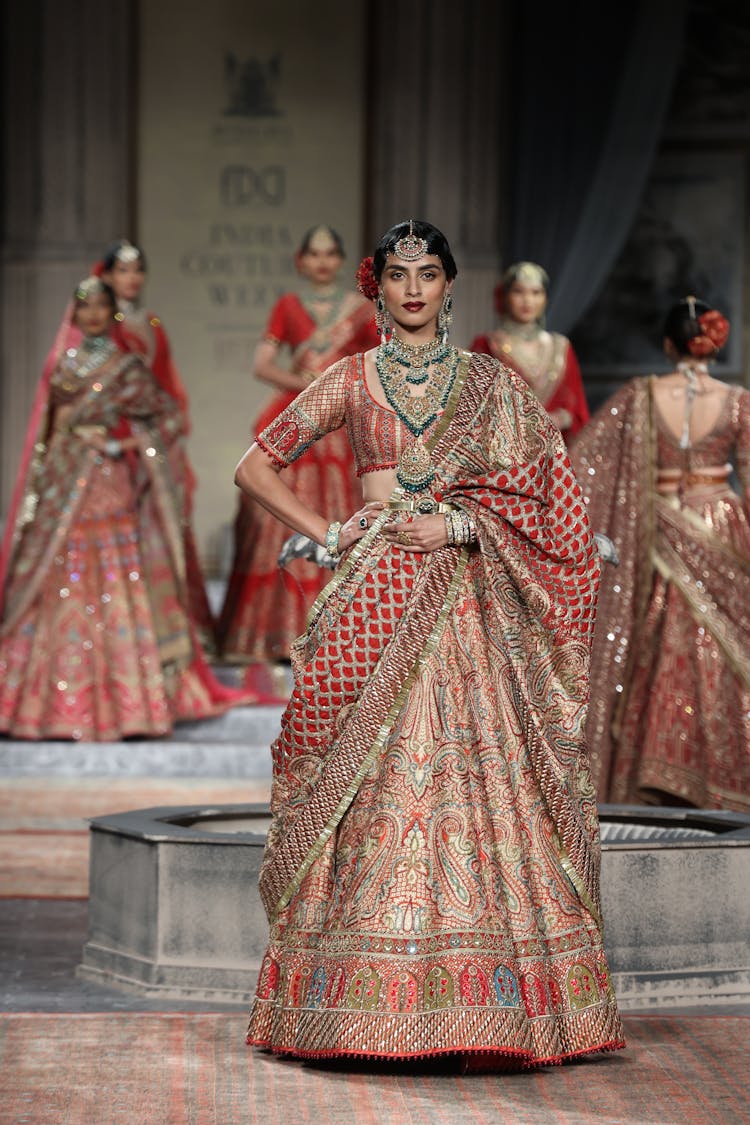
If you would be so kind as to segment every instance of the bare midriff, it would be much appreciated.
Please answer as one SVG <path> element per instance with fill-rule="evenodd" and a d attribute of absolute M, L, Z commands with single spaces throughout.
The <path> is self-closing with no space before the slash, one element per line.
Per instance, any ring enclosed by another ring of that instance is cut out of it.
<path fill-rule="evenodd" d="M 387 502 L 397 485 L 396 471 L 394 467 L 393 469 L 376 470 L 363 474 L 361 478 L 363 497 L 363 502 Z"/>

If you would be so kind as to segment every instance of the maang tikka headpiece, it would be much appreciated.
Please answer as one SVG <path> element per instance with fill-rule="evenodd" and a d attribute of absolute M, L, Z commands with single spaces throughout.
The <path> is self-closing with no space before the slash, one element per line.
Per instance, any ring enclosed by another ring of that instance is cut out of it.
<path fill-rule="evenodd" d="M 76 288 L 74 296 L 76 300 L 85 301 L 96 295 L 106 292 L 105 284 L 99 276 L 91 275 L 80 282 Z"/>
<path fill-rule="evenodd" d="M 116 261 L 127 263 L 133 262 L 139 260 L 141 256 L 140 251 L 132 244 L 128 240 L 124 239 L 115 254 Z"/>
<path fill-rule="evenodd" d="M 428 247 L 427 240 L 414 235 L 413 228 L 413 220 L 409 220 L 409 233 L 397 240 L 394 246 L 394 252 L 401 260 L 408 261 L 414 261 L 428 253 Z"/>
<path fill-rule="evenodd" d="M 547 291 L 549 284 L 549 278 L 545 270 L 536 263 L 528 261 L 519 261 L 511 265 L 505 272 L 502 279 L 502 283 L 507 289 L 515 282 L 530 286 L 539 286 Z"/>

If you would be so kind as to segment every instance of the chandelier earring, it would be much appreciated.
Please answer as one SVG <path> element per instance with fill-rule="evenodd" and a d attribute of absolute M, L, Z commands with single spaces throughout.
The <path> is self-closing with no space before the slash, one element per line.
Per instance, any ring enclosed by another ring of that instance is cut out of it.
<path fill-rule="evenodd" d="M 385 305 L 382 291 L 379 291 L 376 301 L 376 310 L 375 315 L 376 325 L 380 338 L 381 345 L 385 345 L 388 339 L 393 333 L 393 327 L 390 315 Z"/>
<path fill-rule="evenodd" d="M 447 345 L 449 329 L 452 319 L 453 300 L 451 293 L 447 291 L 444 296 L 441 308 L 438 317 L 438 329 L 443 345 Z"/>

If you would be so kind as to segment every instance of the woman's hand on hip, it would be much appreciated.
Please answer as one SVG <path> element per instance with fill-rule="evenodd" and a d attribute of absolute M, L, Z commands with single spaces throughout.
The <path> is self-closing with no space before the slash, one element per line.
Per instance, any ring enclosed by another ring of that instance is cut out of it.
<path fill-rule="evenodd" d="M 377 518 L 386 506 L 384 502 L 378 501 L 370 501 L 358 510 L 342 525 L 339 535 L 339 551 L 342 552 L 367 533 L 370 526 Z"/>
<path fill-rule="evenodd" d="M 445 516 L 439 513 L 414 517 L 411 521 L 400 521 L 387 524 L 382 530 L 382 534 L 396 547 L 402 550 L 420 553 L 430 552 L 448 545 L 448 540 Z"/>

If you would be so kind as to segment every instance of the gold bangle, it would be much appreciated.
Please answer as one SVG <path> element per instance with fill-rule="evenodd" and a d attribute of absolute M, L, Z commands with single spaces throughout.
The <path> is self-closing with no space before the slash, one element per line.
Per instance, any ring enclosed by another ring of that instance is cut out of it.
<path fill-rule="evenodd" d="M 327 553 L 332 557 L 336 558 L 340 555 L 340 551 L 338 541 L 342 525 L 340 521 L 334 521 L 329 526 L 326 533 L 325 544 Z"/>

